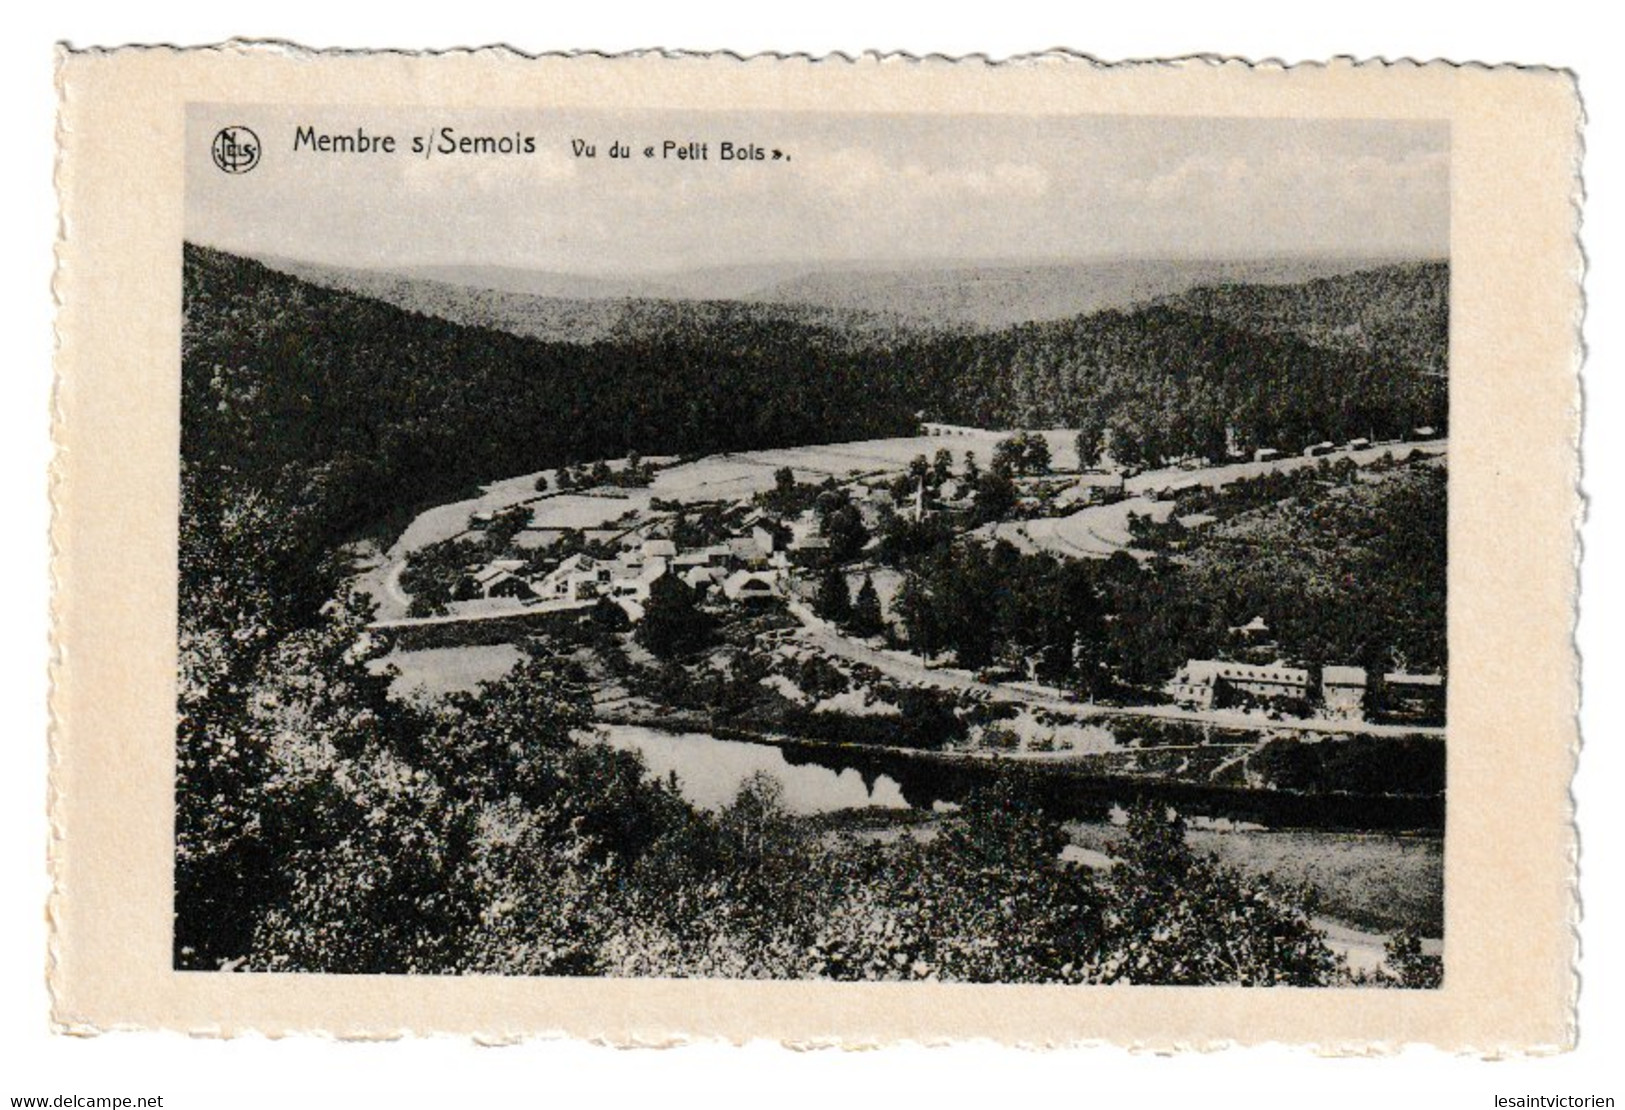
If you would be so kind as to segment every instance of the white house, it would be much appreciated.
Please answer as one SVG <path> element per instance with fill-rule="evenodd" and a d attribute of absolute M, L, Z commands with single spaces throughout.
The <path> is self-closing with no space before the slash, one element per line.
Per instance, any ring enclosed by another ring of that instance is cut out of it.
<path fill-rule="evenodd" d="M 724 596 L 732 601 L 745 602 L 770 599 L 776 595 L 778 576 L 770 572 L 740 570 L 730 575 L 722 583 Z"/>
<path fill-rule="evenodd" d="M 1253 665 L 1221 660 L 1192 660 L 1186 662 L 1164 689 L 1175 702 L 1190 708 L 1208 709 L 1234 702 L 1238 694 L 1259 701 L 1297 700 L 1308 697 L 1309 671 L 1280 664 Z"/>
<path fill-rule="evenodd" d="M 652 584 L 669 572 L 667 559 L 656 557 L 640 565 L 623 562 L 611 566 L 611 577 L 606 594 L 618 602 L 636 602 L 640 605 L 648 599 Z"/>
<path fill-rule="evenodd" d="M 533 596 L 533 590 L 529 583 L 517 576 L 514 572 L 524 567 L 523 561 L 503 559 L 491 562 L 473 574 L 473 582 L 483 598 L 502 597 L 514 597 L 525 598 Z"/>
<path fill-rule="evenodd" d="M 613 565 L 584 554 L 575 554 L 564 560 L 535 586 L 536 592 L 545 599 L 577 601 L 589 600 L 607 588 L 613 576 Z"/>
<path fill-rule="evenodd" d="M 1368 680 L 1367 673 L 1363 668 L 1354 666 L 1329 666 L 1322 669 L 1322 690 L 1325 706 L 1326 715 L 1335 719 L 1360 720 L 1364 718 L 1365 700 Z"/>

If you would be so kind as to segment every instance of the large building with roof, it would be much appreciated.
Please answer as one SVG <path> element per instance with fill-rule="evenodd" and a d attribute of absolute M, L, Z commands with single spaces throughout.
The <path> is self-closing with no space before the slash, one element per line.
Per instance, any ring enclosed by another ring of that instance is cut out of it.
<path fill-rule="evenodd" d="M 1270 704 L 1305 701 L 1310 692 L 1310 673 L 1306 669 L 1289 667 L 1282 664 L 1258 665 L 1221 660 L 1188 660 L 1164 690 L 1178 704 L 1191 708 L 1210 709 L 1251 702 Z"/>

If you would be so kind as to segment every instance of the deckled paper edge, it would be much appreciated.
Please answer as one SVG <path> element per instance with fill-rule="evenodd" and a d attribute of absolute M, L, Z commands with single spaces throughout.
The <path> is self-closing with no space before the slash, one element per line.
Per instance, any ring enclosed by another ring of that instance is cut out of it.
<path fill-rule="evenodd" d="M 857 53 L 695 51 L 654 48 L 614 52 L 583 50 L 528 52 L 504 45 L 423 50 L 314 48 L 276 39 L 235 39 L 222 43 L 191 46 L 132 44 L 109 47 L 58 45 L 55 68 L 57 149 L 52 177 L 58 200 L 57 235 L 51 284 L 54 309 L 51 401 L 52 453 L 48 476 L 50 515 L 49 788 L 49 871 L 47 977 L 55 1031 L 72 1036 L 176 1027 L 114 1022 L 101 1024 L 62 1018 L 61 904 L 65 896 L 60 859 L 67 844 L 62 787 L 64 684 L 70 665 L 60 628 L 64 549 L 67 433 L 62 395 L 66 368 L 72 361 L 72 341 L 63 325 L 64 286 L 71 284 L 71 244 L 66 197 L 69 176 L 65 153 L 68 66 L 73 58 L 141 53 L 270 55 L 312 60 L 389 55 L 410 58 L 505 56 L 517 60 L 588 58 L 613 61 L 657 58 L 741 63 L 804 61 L 819 65 L 881 63 L 980 65 L 988 68 L 1060 62 L 1107 70 L 1241 65 L 1251 70 L 1444 67 L 1485 72 L 1521 72 L 1563 77 L 1574 103 L 1572 218 L 1573 244 L 1578 256 L 1573 324 L 1571 469 L 1574 506 L 1569 632 L 1575 678 L 1572 693 L 1575 732 L 1569 750 L 1569 933 L 1572 945 L 1565 1042 L 1525 1046 L 1467 1045 L 1447 1051 L 1488 1058 L 1545 1055 L 1573 1049 L 1577 1033 L 1582 909 L 1579 896 L 1580 841 L 1574 819 L 1574 774 L 1582 744 L 1579 726 L 1579 647 L 1573 635 L 1578 622 L 1582 529 L 1587 508 L 1580 445 L 1584 412 L 1583 378 L 1586 257 L 1582 235 L 1585 108 L 1575 73 L 1559 66 L 1337 55 L 1327 60 L 1252 59 L 1212 53 L 1105 61 L 1083 52 L 1061 48 L 996 58 L 978 53 L 957 56 L 869 50 Z M 1033 1050 L 1092 1047 L 1153 1054 L 1281 1045 L 1319 1055 L 1387 1056 L 1428 1042 L 1309 1044 L 1216 1037 L 1185 1041 L 1117 1041 L 1092 1036 L 1039 1041 L 947 1036 L 906 1039 L 854 1038 L 833 1035 L 773 1041 L 789 1049 L 867 1049 L 902 1044 L 933 1046 L 979 1042 Z M 566 1037 L 614 1047 L 673 1047 L 703 1043 L 744 1044 L 771 1038 L 670 1032 L 586 1037 L 562 1028 L 449 1034 L 490 1046 Z M 339 1033 L 319 1029 L 289 1030 L 248 1026 L 187 1028 L 188 1036 L 212 1037 L 301 1035 L 366 1042 L 448 1034 L 410 1027 Z"/>

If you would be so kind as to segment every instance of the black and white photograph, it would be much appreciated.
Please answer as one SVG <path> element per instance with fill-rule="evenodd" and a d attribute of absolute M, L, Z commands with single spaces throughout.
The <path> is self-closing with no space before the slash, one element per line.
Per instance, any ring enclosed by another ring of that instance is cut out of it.
<path fill-rule="evenodd" d="M 915 13 L 870 6 L 842 32 L 824 9 L 556 8 L 524 35 L 477 5 L 268 18 L 223 9 L 81 18 L 69 0 L 43 56 L 6 72 L 39 106 L 17 142 L 17 302 L 40 310 L 12 340 L 11 466 L 8 705 L 8 1098 L 16 1105 L 92 1106 L 873 1105 L 1499 1106 L 1612 1106 L 1617 1001 L 1611 849 L 1612 436 L 1609 70 L 1562 3 L 1515 27 L 1426 8 L 1139 11 L 1140 38 L 1112 31 L 1118 13 Z"/>
<path fill-rule="evenodd" d="M 186 114 L 185 242 L 174 244 L 181 302 L 172 963 L 179 971 L 1431 990 L 1447 983 L 1445 892 L 1451 392 L 1451 128 L 1447 120 L 653 110 L 512 111 L 193 103 Z"/>

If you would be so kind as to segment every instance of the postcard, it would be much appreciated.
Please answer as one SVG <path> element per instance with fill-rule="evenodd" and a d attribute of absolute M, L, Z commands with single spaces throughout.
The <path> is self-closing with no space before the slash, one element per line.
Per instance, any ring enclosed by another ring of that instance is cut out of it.
<path fill-rule="evenodd" d="M 1578 341 L 1577 98 L 1560 71 L 1347 63 L 1286 67 L 1203 60 L 1108 66 L 1060 53 L 1006 61 L 320 52 L 238 42 L 222 47 L 61 53 L 51 981 L 58 1029 L 596 1038 L 624 1044 L 748 1038 L 848 1045 L 963 1039 L 1175 1048 L 1286 1041 L 1336 1053 L 1424 1044 L 1488 1054 L 1561 1050 L 1574 1042 L 1574 588 Z"/>

